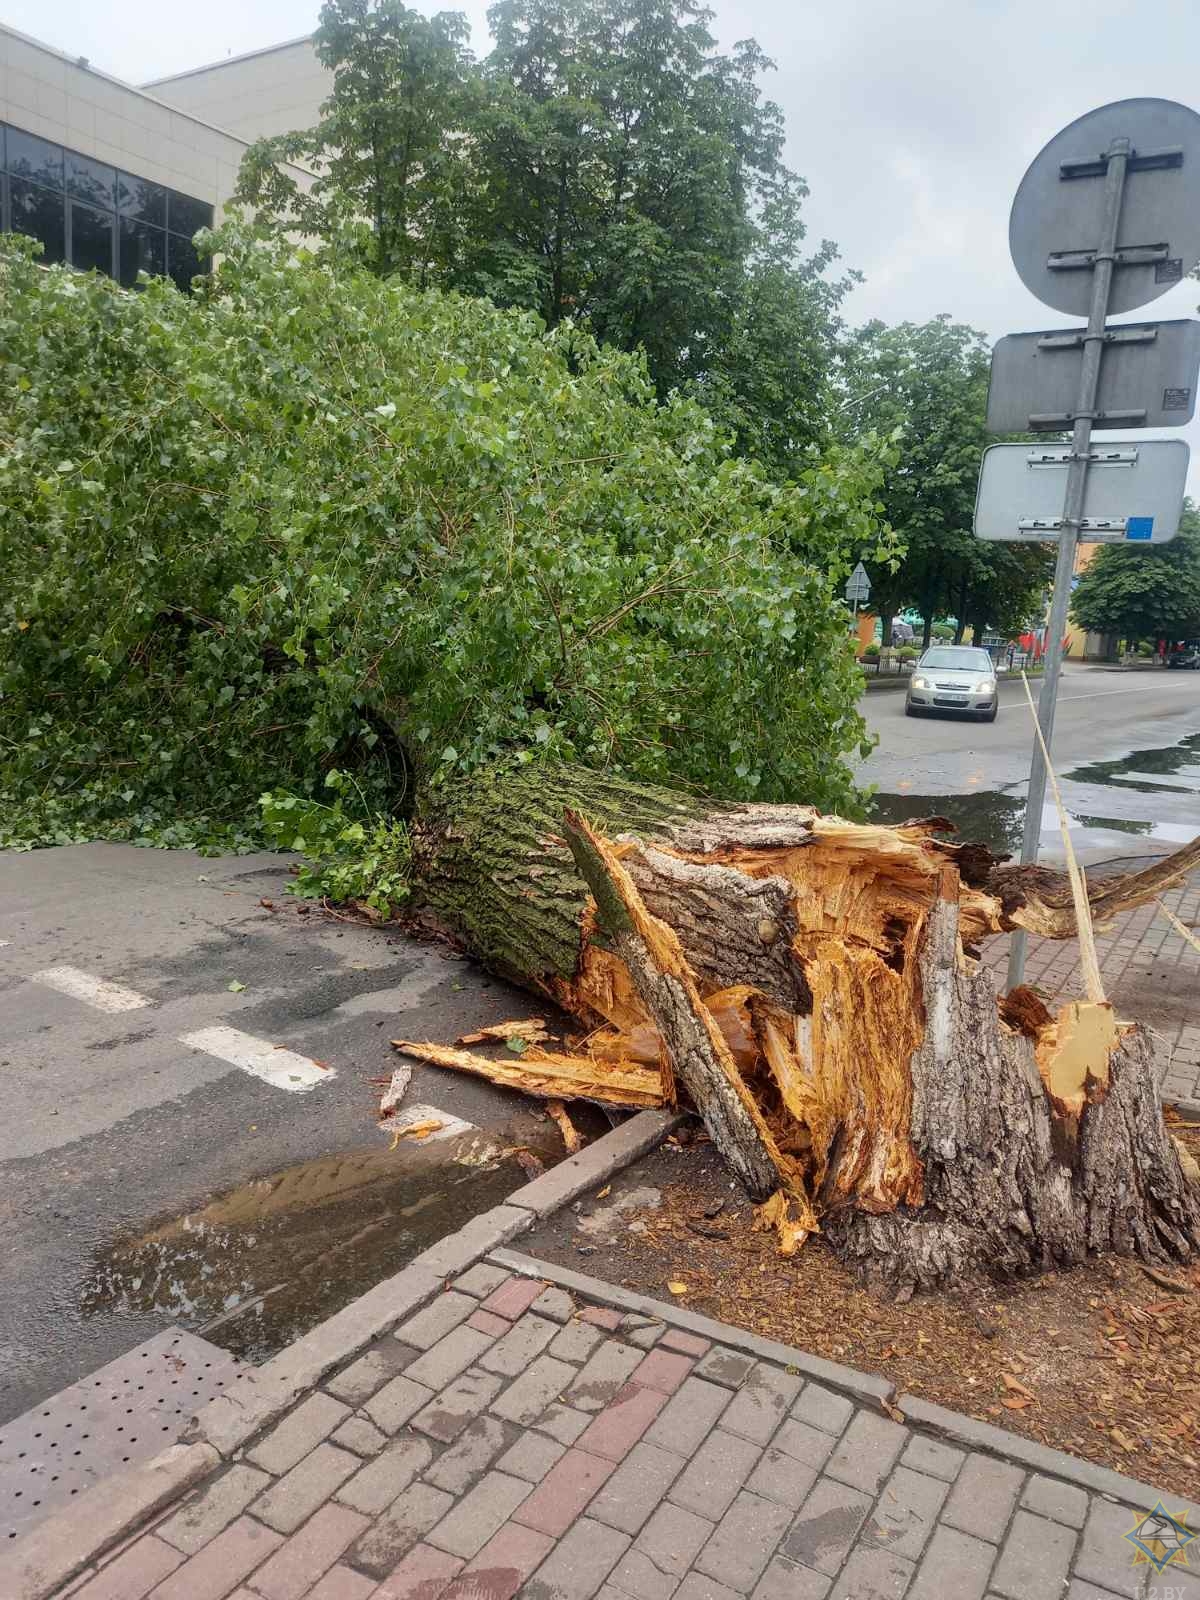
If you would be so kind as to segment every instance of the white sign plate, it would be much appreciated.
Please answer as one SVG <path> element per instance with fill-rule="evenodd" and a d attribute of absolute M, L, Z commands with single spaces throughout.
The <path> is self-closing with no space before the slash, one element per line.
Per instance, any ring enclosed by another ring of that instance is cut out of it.
<path fill-rule="evenodd" d="M 1170 541 L 1178 530 L 1191 454 L 1183 440 L 1141 440 L 1093 442 L 1080 537 L 1083 542 L 1158 544 Z M 980 539 L 1009 542 L 1054 541 L 1059 537 L 1072 445 L 1068 444 L 998 444 L 985 449 L 978 486 L 974 530 Z"/>

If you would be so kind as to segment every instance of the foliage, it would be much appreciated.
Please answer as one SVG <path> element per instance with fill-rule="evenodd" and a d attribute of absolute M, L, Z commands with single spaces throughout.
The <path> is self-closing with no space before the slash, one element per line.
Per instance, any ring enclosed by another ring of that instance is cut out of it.
<path fill-rule="evenodd" d="M 466 21 L 456 12 L 425 19 L 397 0 L 326 0 L 316 37 L 318 54 L 334 76 L 318 129 L 261 142 L 247 154 L 238 197 L 266 217 L 351 254 L 378 271 L 536 311 L 550 329 L 569 317 L 620 350 L 643 350 L 660 397 L 681 388 L 699 396 L 745 453 L 789 471 L 806 445 L 822 436 L 841 300 L 850 280 L 825 276 L 837 253 L 827 241 L 806 259 L 800 207 L 807 187 L 782 161 L 785 130 L 778 106 L 763 99 L 758 82 L 772 65 L 752 40 L 718 51 L 706 11 L 691 0 L 503 0 L 488 11 L 494 50 L 477 66 L 464 51 Z M 310 191 L 278 164 L 288 159 L 320 173 Z"/>
<path fill-rule="evenodd" d="M 775 485 L 753 463 L 731 458 L 709 415 L 688 399 L 657 403 L 643 361 L 601 347 L 566 322 L 547 334 L 534 317 L 353 272 L 232 228 L 202 241 L 223 259 L 210 283 L 190 298 L 158 279 L 131 295 L 103 277 L 37 267 L 27 240 L 0 240 L 0 696 L 0 802 L 9 838 L 156 837 L 169 826 L 177 843 L 248 826 L 260 792 L 318 795 L 328 770 L 354 771 L 368 804 L 402 815 L 416 792 L 483 763 L 556 758 L 736 796 L 802 799 L 847 810 L 856 800 L 842 757 L 866 739 L 840 587 L 857 557 L 891 548 L 873 505 L 885 453 L 875 445 L 810 459 L 793 484 Z"/>
<path fill-rule="evenodd" d="M 1053 554 L 1045 545 L 999 545 L 977 540 L 971 532 L 981 452 L 992 441 L 984 426 L 990 355 L 984 336 L 941 315 L 926 324 L 868 324 L 850 339 L 843 364 L 847 398 L 838 414 L 844 434 L 851 438 L 863 427 L 883 433 L 902 429 L 901 457 L 880 491 L 886 515 L 905 543 L 905 557 L 898 567 L 869 566 L 873 606 L 887 619 L 907 605 L 916 606 L 926 623 L 926 644 L 938 613 L 951 612 L 958 618 L 958 638 L 972 624 L 977 638 L 988 625 L 1011 635 L 1026 623 L 1052 572 Z"/>
<path fill-rule="evenodd" d="M 335 769 L 326 774 L 325 784 L 336 796 L 330 804 L 292 794 L 264 793 L 259 800 L 264 830 L 269 840 L 279 849 L 300 853 L 305 859 L 288 891 L 307 897 L 361 903 L 382 918 L 392 918 L 409 895 L 411 837 L 404 821 L 369 814 L 365 796 L 349 776 Z M 363 819 L 346 812 L 344 798 L 347 793 L 357 794 Z"/>
<path fill-rule="evenodd" d="M 1071 601 L 1071 617 L 1077 625 L 1090 631 L 1115 635 L 1130 640 L 1191 637 L 1200 633 L 1200 513 L 1191 501 L 1186 501 L 1178 535 L 1170 543 L 1154 546 L 1106 545 L 1098 549 L 1080 576 Z"/>

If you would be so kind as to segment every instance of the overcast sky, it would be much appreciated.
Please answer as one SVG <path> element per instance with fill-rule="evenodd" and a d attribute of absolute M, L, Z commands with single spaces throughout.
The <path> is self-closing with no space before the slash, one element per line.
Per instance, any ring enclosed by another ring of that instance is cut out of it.
<path fill-rule="evenodd" d="M 765 88 L 783 106 L 789 135 L 788 161 L 810 184 L 807 220 L 812 241 L 829 236 L 866 279 L 847 304 L 851 319 L 923 320 L 944 311 L 998 339 L 1005 332 L 1059 325 L 1063 318 L 1039 304 L 1020 284 L 1007 254 L 1007 219 L 1013 193 L 1030 159 L 1061 126 L 1099 103 L 1146 94 L 1200 105 L 1200 2 L 1167 0 L 1141 7 L 1119 0 L 825 0 L 715 0 L 715 31 L 725 45 L 751 35 L 778 64 Z M 318 0 L 207 0 L 199 6 L 167 5 L 150 0 L 0 0 L 0 15 L 14 26 L 124 79 L 142 81 L 303 35 L 315 26 Z M 1191 281 L 1172 290 L 1134 318 L 1195 315 L 1200 285 Z M 466 0 L 477 53 L 487 49 L 486 3 Z M 1200 424 L 1185 430 L 1193 447 L 1192 493 L 1200 493 Z"/>

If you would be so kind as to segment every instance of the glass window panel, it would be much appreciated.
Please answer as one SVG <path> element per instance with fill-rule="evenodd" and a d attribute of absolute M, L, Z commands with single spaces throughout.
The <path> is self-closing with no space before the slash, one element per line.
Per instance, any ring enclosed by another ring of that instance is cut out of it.
<path fill-rule="evenodd" d="M 60 189 L 63 185 L 64 154 L 61 147 L 9 126 L 7 134 L 7 158 L 9 171 L 17 176 L 32 179 L 42 184 Z"/>
<path fill-rule="evenodd" d="M 166 190 L 162 186 L 126 173 L 117 173 L 117 207 L 123 215 L 157 227 L 166 227 Z"/>
<path fill-rule="evenodd" d="M 62 262 L 65 254 L 65 217 L 63 196 L 22 179 L 13 177 L 10 181 L 11 226 L 13 230 L 40 239 L 46 248 L 39 260 L 44 263 Z"/>
<path fill-rule="evenodd" d="M 71 208 L 71 264 L 82 270 L 95 269 L 111 276 L 113 268 L 113 247 L 114 217 L 74 202 Z"/>
<path fill-rule="evenodd" d="M 155 275 L 163 275 L 166 270 L 166 233 L 122 216 L 120 220 L 120 282 L 126 287 L 134 287 L 139 270 Z"/>
<path fill-rule="evenodd" d="M 199 228 L 212 226 L 213 206 L 169 190 L 169 212 L 167 225 L 172 232 L 186 236 L 190 239 Z"/>
<path fill-rule="evenodd" d="M 67 188 L 71 194 L 97 207 L 109 210 L 113 210 L 116 173 L 114 168 L 68 151 L 66 157 L 66 170 Z"/>
<path fill-rule="evenodd" d="M 180 289 L 186 292 L 190 290 L 192 276 L 208 270 L 208 260 L 200 258 L 190 240 L 169 233 L 167 237 L 168 249 L 168 274 Z"/>

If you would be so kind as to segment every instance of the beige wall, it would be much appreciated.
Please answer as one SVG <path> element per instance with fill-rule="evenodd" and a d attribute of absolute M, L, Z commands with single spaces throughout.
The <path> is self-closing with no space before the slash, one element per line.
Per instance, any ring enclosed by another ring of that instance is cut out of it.
<path fill-rule="evenodd" d="M 249 140 L 309 128 L 317 123 L 320 105 L 331 93 L 332 76 L 315 56 L 311 38 L 305 38 L 143 85 L 147 93 Z"/>
<path fill-rule="evenodd" d="M 170 106 L 147 93 L 80 64 L 65 55 L 0 25 L 0 120 L 213 205 L 219 221 L 223 205 L 232 194 L 247 141 Z M 293 168 L 297 180 L 307 183 L 309 174 Z"/>

